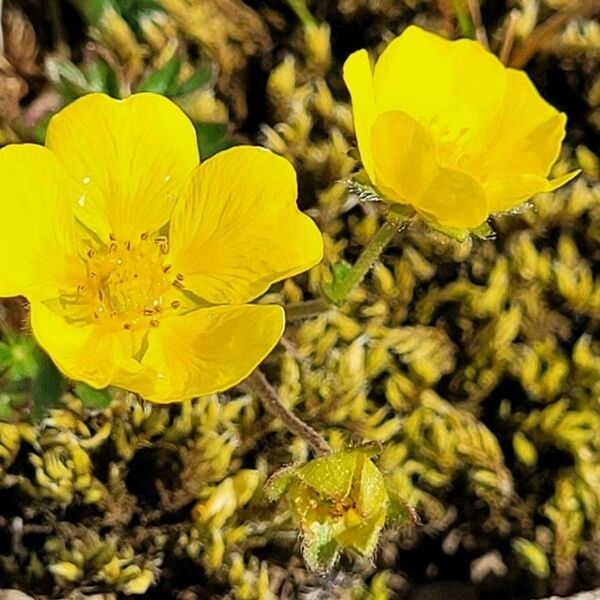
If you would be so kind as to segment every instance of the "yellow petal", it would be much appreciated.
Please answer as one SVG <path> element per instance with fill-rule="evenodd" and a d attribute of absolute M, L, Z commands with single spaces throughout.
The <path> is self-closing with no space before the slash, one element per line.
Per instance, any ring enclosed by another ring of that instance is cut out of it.
<path fill-rule="evenodd" d="M 219 153 L 198 167 L 182 194 L 173 212 L 170 225 L 170 262 L 173 266 L 173 272 L 181 272 L 185 277 L 184 286 L 211 303 L 244 303 L 264 293 L 274 282 L 307 270 L 321 260 L 323 248 L 321 235 L 313 222 L 298 210 L 296 203 L 297 188 L 295 171 L 288 161 L 262 148 L 241 146 Z"/>
<path fill-rule="evenodd" d="M 496 179 L 493 179 L 485 184 L 485 190 L 489 201 L 491 213 L 499 212 L 509 210 L 521 204 L 530 198 L 537 194 L 550 192 L 560 187 L 578 175 L 580 171 L 575 171 L 549 180 L 542 176 L 529 174 L 523 175 L 514 175 L 502 176 Z"/>
<path fill-rule="evenodd" d="M 78 215 L 93 231 L 106 238 L 111 231 L 123 240 L 137 239 L 141 233 L 154 231 L 167 222 L 177 192 L 199 160 L 195 131 L 191 122 L 174 103 L 156 94 L 144 93 L 134 95 L 122 101 L 112 99 L 103 94 L 92 94 L 75 101 L 52 118 L 48 128 L 46 144 L 59 158 L 78 184 Z"/>
<path fill-rule="evenodd" d="M 31 306 L 31 320 L 33 333 L 37 341 L 66 376 L 75 380 L 82 381 L 96 388 L 103 388 L 110 384 L 118 385 L 129 384 L 124 386 L 133 391 L 147 391 L 148 382 L 152 380 L 148 375 L 150 371 L 144 373 L 140 364 L 132 358 L 132 334 L 126 330 L 111 331 L 94 324 L 72 324 L 42 303 L 34 302 Z M 132 376 L 137 375 L 137 380 Z"/>
<path fill-rule="evenodd" d="M 436 130 L 449 141 L 458 140 L 465 148 L 480 147 L 479 134 L 497 115 L 501 105 L 506 85 L 505 69 L 498 59 L 477 42 L 470 40 L 450 41 L 415 26 L 410 26 L 385 49 L 375 66 L 374 77 L 374 88 L 378 111 L 402 110 L 416 118 L 426 127 Z"/>
<path fill-rule="evenodd" d="M 350 92 L 357 140 L 362 162 L 370 178 L 374 182 L 374 170 L 373 159 L 370 142 L 371 127 L 377 115 L 373 86 L 373 75 L 369 56 L 366 50 L 359 50 L 351 55 L 345 62 L 343 70 L 344 80 Z"/>
<path fill-rule="evenodd" d="M 479 172 L 487 179 L 498 178 L 501 174 L 526 174 L 546 177 L 559 155 L 562 141 L 565 135 L 566 116 L 559 112 L 541 97 L 525 72 L 507 68 L 507 87 L 502 109 L 494 128 L 489 135 L 489 152 L 483 154 Z"/>
<path fill-rule="evenodd" d="M 156 402 L 171 402 L 225 390 L 237 384 L 249 375 L 271 351 L 282 335 L 285 322 L 283 310 L 280 306 L 235 305 L 201 309 L 183 316 L 163 320 L 158 328 L 151 330 L 148 342 L 148 348 L 142 360 L 142 364 L 158 372 L 154 390 L 145 397 Z"/>
<path fill-rule="evenodd" d="M 379 115 L 373 125 L 371 133 L 371 146 L 374 159 L 374 182 L 386 195 L 387 199 L 410 204 L 414 204 L 440 170 L 435 157 L 435 144 L 431 135 L 411 116 L 400 111 L 391 111 Z"/>
<path fill-rule="evenodd" d="M 19 144 L 0 149 L 0 180 L 2 184 L 0 192 L 0 296 L 26 295 L 29 299 L 43 299 L 57 296 L 62 291 L 72 291 L 77 281 L 84 273 L 83 263 L 78 259 L 76 246 L 75 223 L 71 201 L 75 196 L 75 192 L 52 153 L 43 147 L 29 144 Z"/>
<path fill-rule="evenodd" d="M 442 168 L 414 205 L 417 210 L 433 218 L 442 225 L 453 228 L 473 228 L 482 224 L 488 216 L 488 202 L 484 189 L 476 180 L 465 173 L 447 168 Z"/>
<path fill-rule="evenodd" d="M 477 227 L 488 217 L 488 203 L 483 188 L 474 178 L 463 172 L 439 166 L 435 157 L 435 144 L 431 135 L 412 117 L 400 111 L 390 111 L 380 115 L 374 123 L 371 140 L 376 172 L 375 181 L 389 199 L 410 204 L 417 210 L 442 225 L 455 228 Z"/>

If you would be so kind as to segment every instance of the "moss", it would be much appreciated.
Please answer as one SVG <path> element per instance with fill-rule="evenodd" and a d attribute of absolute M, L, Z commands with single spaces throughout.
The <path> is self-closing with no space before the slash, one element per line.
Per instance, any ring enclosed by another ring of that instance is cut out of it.
<path fill-rule="evenodd" d="M 571 123 L 570 144 L 555 172 L 581 166 L 585 173 L 565 189 L 536 199 L 522 211 L 494 218 L 495 239 L 454 241 L 417 223 L 400 233 L 344 307 L 290 323 L 282 344 L 264 366 L 285 402 L 327 438 L 334 450 L 372 440 L 384 444 L 378 463 L 390 488 L 418 511 L 424 526 L 408 532 L 385 531 L 372 562 L 347 556 L 325 582 L 307 571 L 300 557 L 299 537 L 285 503 L 269 504 L 261 488 L 267 477 L 284 465 L 308 459 L 309 447 L 263 413 L 257 398 L 241 389 L 171 407 L 154 406 L 116 391 L 106 411 L 92 411 L 71 393 L 38 424 L 0 423 L 0 584 L 58 597 L 72 590 L 98 589 L 159 598 L 249 598 L 293 597 L 327 586 L 332 596 L 381 599 L 401 595 L 411 584 L 432 577 L 469 579 L 469 564 L 493 550 L 510 569 L 495 586 L 514 596 L 575 589 L 597 581 L 600 510 L 600 344 L 596 341 L 600 304 L 599 264 L 600 220 L 598 158 L 590 149 L 597 138 L 598 60 L 593 22 L 568 22 L 556 34 L 561 43 L 539 48 L 531 68 L 549 99 L 566 99 Z M 225 101 L 231 107 L 229 128 L 288 157 L 299 171 L 301 204 L 318 223 L 325 237 L 325 261 L 307 274 L 271 289 L 267 300 L 290 304 L 319 297 L 322 284 L 332 281 L 332 266 L 342 259 L 352 262 L 379 226 L 378 207 L 349 194 L 343 182 L 356 169 L 351 113 L 338 68 L 348 51 L 365 44 L 374 48 L 415 16 L 437 29 L 453 27 L 451 17 L 417 2 L 314 2 L 311 7 L 317 19 L 327 18 L 330 26 L 304 32 L 282 5 L 256 9 L 240 1 L 198 3 L 164 0 L 112 15 L 116 22 L 88 23 L 97 42 L 121 68 L 118 76 L 136 81 L 162 67 L 172 56 L 172 39 L 182 60 L 181 81 L 215 58 L 221 69 L 200 91 L 177 99 L 197 122 L 226 121 Z M 30 107 L 3 124 L 4 137 L 30 139 L 35 129 L 24 129 Z M 531 33 L 539 20 L 553 14 L 550 1 L 536 17 L 526 1 L 519 17 L 520 36 Z M 13 328 L 24 318 L 20 307 L 11 304 L 1 318 Z M 504 27 L 504 19 L 490 14 L 493 44 Z M 544 79 L 544 73 L 559 71 L 563 87 Z M 132 35 L 139 46 L 124 54 L 123 42 Z M 207 9 L 209 18 L 190 20 L 186 14 Z M 261 115 L 246 118 L 248 101 Z M 70 98 L 72 87 L 59 89 L 63 102 Z M 491 579 L 479 579 L 484 595 Z M 574 88 L 581 103 L 569 104 Z"/>

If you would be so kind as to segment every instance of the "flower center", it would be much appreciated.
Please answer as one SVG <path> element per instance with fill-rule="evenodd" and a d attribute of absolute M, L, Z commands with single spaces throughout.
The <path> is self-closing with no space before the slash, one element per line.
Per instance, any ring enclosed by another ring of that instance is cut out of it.
<path fill-rule="evenodd" d="M 183 288 L 183 278 L 181 274 L 173 275 L 169 265 L 163 264 L 168 248 L 168 239 L 163 236 L 152 237 L 143 233 L 137 242 L 121 241 L 111 234 L 109 244 L 89 249 L 85 258 L 87 275 L 86 280 L 77 287 L 76 293 L 68 303 L 75 318 L 102 323 L 107 325 L 132 329 L 159 326 L 161 317 L 178 309 L 181 302 L 176 299 L 177 289 Z"/>

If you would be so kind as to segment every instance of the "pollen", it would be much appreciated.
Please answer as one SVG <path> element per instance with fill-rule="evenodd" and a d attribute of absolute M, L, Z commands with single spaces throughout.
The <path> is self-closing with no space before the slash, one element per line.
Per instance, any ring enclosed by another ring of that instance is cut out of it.
<path fill-rule="evenodd" d="M 108 326 L 130 330 L 159 326 L 159 319 L 173 313 L 181 305 L 180 301 L 174 298 L 173 279 L 167 276 L 168 266 L 163 264 L 168 243 L 166 236 L 151 236 L 147 233 L 141 234 L 137 241 L 120 240 L 111 232 L 108 244 L 100 244 L 88 249 L 84 257 L 87 273 L 86 281 L 78 284 L 74 295 L 75 299 L 70 305 L 78 307 L 78 314 L 88 314 L 90 320 L 104 323 Z M 183 275 L 178 273 L 176 279 L 178 289 L 183 289 Z"/>

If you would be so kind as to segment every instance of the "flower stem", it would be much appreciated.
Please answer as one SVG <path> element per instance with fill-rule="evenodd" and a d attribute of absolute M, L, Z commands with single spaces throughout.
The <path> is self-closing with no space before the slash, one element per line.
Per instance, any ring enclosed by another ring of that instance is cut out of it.
<path fill-rule="evenodd" d="M 305 27 L 318 25 L 318 21 L 316 19 L 311 13 L 308 8 L 304 0 L 287 0 L 287 3 Z"/>
<path fill-rule="evenodd" d="M 293 320 L 314 317 L 319 315 L 332 309 L 333 307 L 332 303 L 325 298 L 322 297 L 301 302 L 293 303 L 285 306 L 286 320 Z"/>
<path fill-rule="evenodd" d="M 316 431 L 289 410 L 285 405 L 262 371 L 256 369 L 245 381 L 259 396 L 266 411 L 275 417 L 280 419 L 291 432 L 300 437 L 310 444 L 318 456 L 323 456 L 331 453 L 331 449 L 323 437 Z"/>
<path fill-rule="evenodd" d="M 472 39 L 475 33 L 473 24 L 471 20 L 468 8 L 465 4 L 464 0 L 451 0 L 451 5 L 457 19 L 458 24 L 461 36 Z"/>
<path fill-rule="evenodd" d="M 355 288 L 364 278 L 369 270 L 398 231 L 398 226 L 386 221 L 369 242 L 354 265 L 338 279 L 326 287 L 326 294 L 331 301 L 337 305 L 341 305 Z"/>

